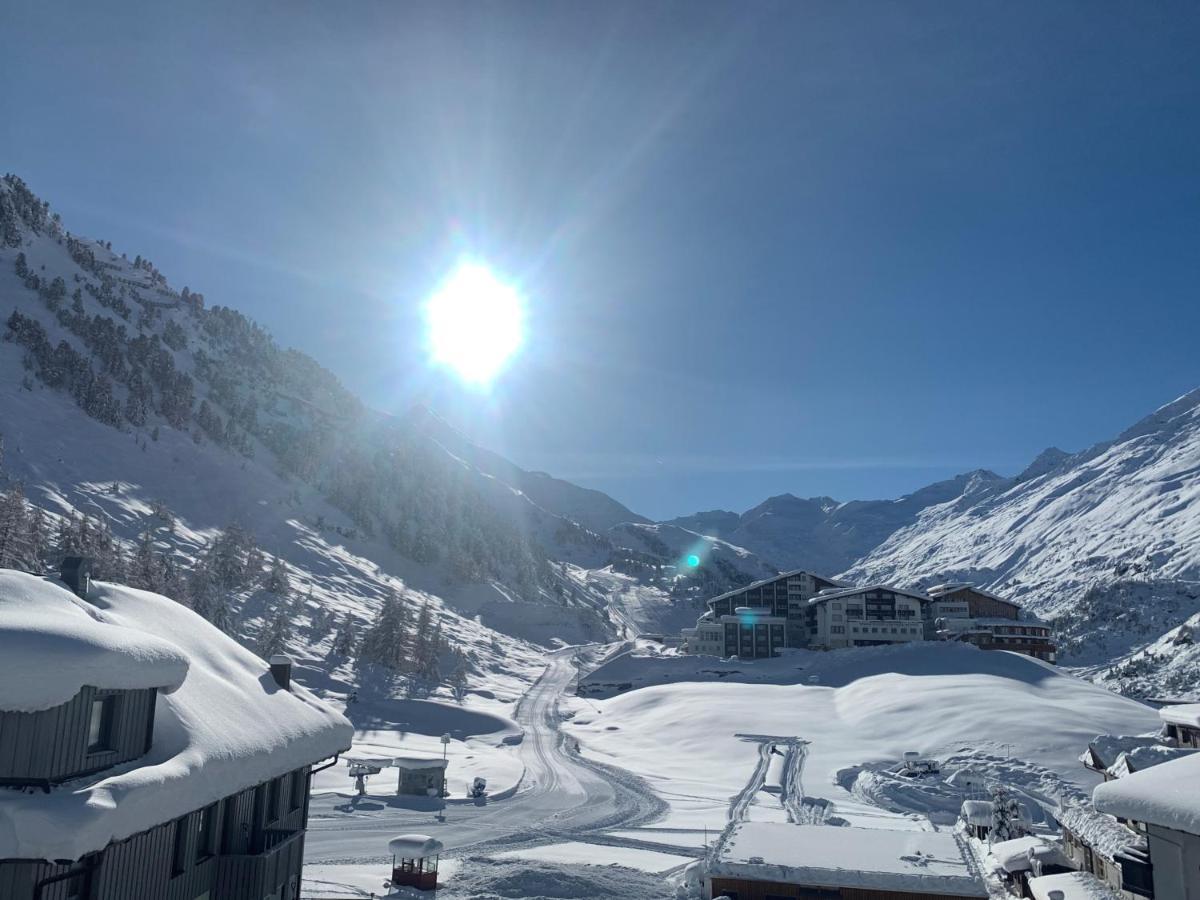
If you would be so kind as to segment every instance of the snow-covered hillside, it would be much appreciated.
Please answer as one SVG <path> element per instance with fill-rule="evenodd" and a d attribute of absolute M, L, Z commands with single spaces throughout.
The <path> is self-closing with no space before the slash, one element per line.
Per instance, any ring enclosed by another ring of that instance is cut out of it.
<path fill-rule="evenodd" d="M 869 553 L 896 531 L 915 522 L 922 511 L 933 505 L 976 493 L 1007 481 L 994 473 L 978 470 L 935 483 L 895 500 L 852 501 L 841 503 L 828 497 L 802 499 L 789 494 L 772 497 L 742 514 L 718 510 L 700 513 L 672 520 L 671 524 L 721 538 L 746 549 L 781 569 L 801 568 L 822 573 L 832 573 L 844 570 Z"/>
<path fill-rule="evenodd" d="M 897 531 L 840 577 L 852 580 L 886 580 L 913 587 L 948 580 L 973 581 L 1015 598 L 1039 613 L 1055 618 L 1063 636 L 1066 661 L 1097 665 L 1132 653 L 1129 688 L 1143 692 L 1163 689 L 1193 693 L 1200 690 L 1197 676 L 1157 684 L 1147 677 L 1151 669 L 1174 670 L 1181 654 L 1190 659 L 1190 633 L 1179 637 L 1178 628 L 1200 612 L 1200 393 L 1198 389 L 1160 408 L 1111 441 L 1070 456 L 1054 450 L 1044 454 L 1018 478 L 924 509 L 914 523 Z M 1147 642 L 1158 642 L 1154 662 L 1138 651 Z M 1115 670 L 1109 677 L 1121 684 Z"/>
<path fill-rule="evenodd" d="M 522 469 L 467 440 L 426 409 L 396 419 L 366 408 L 331 374 L 303 354 L 280 348 L 263 329 L 234 310 L 171 283 L 150 261 L 73 234 L 20 179 L 7 175 L 0 184 L 0 496 L 10 501 L 7 515 L 22 514 L 14 487 L 50 517 L 37 523 L 40 561 L 0 544 L 0 563 L 31 567 L 52 565 L 67 516 L 90 517 L 73 529 L 119 549 L 141 570 L 129 579 L 207 610 L 248 644 L 261 643 L 271 627 L 312 672 L 350 682 L 353 660 L 331 657 L 340 632 L 360 634 L 375 620 L 386 597 L 399 597 L 412 627 L 422 604 L 430 606 L 442 639 L 459 650 L 441 655 L 441 679 L 465 666 L 468 681 L 511 698 L 532 675 L 537 645 L 607 639 L 650 624 L 645 612 L 661 600 L 664 609 L 691 604 L 701 595 L 758 577 L 769 569 L 747 552 L 691 534 L 672 542 L 652 542 L 624 529 L 654 526 L 602 493 Z M 189 576 L 227 535 L 251 537 L 224 542 L 284 561 L 296 609 L 284 610 L 256 575 L 221 579 L 221 602 L 208 598 L 209 580 Z M 695 543 L 712 563 L 690 573 L 676 565 Z M 626 614 L 626 600 L 642 612 Z"/>

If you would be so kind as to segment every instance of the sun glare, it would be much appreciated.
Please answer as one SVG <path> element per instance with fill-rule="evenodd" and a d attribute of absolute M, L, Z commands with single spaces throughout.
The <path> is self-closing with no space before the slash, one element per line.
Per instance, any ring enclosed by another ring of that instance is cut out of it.
<path fill-rule="evenodd" d="M 486 387 L 519 349 L 524 339 L 524 303 L 515 287 L 501 281 L 485 264 L 466 262 L 460 264 L 438 288 L 425 304 L 425 312 L 428 346 L 434 363 L 450 367 L 465 383 Z"/>

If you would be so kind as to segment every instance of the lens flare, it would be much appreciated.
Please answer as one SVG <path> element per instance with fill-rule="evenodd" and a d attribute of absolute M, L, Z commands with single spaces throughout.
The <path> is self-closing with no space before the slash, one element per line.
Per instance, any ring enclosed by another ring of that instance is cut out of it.
<path fill-rule="evenodd" d="M 700 557 L 696 554 L 689 554 L 686 559 L 687 565 L 693 568 L 699 566 L 700 562 Z"/>

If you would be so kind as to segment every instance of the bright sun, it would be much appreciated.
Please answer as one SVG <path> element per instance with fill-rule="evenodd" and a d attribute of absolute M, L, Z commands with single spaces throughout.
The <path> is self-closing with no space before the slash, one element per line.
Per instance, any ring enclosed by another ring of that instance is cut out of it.
<path fill-rule="evenodd" d="M 486 387 L 520 347 L 524 338 L 524 303 L 517 289 L 499 280 L 486 265 L 474 262 L 462 262 L 426 301 L 425 312 L 428 345 L 434 362 L 448 366 L 466 383 Z"/>

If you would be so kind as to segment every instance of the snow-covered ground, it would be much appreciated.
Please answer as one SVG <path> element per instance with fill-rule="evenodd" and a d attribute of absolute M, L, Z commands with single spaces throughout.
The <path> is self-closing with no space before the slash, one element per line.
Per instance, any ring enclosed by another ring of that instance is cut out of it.
<path fill-rule="evenodd" d="M 789 817 L 781 799 L 760 797 L 753 780 L 765 742 L 806 741 L 797 791 L 819 819 L 899 827 L 906 816 L 918 816 L 918 827 L 928 827 L 928 813 L 948 811 L 968 793 L 938 799 L 935 791 L 905 792 L 879 785 L 878 768 L 897 764 L 907 750 L 952 762 L 941 773 L 948 778 L 956 767 L 982 771 L 988 778 L 1016 781 L 1039 803 L 1056 804 L 1058 791 L 1087 791 L 1098 781 L 1078 763 L 1078 754 L 1097 733 L 1138 734 L 1158 728 L 1155 711 L 1020 655 L 938 643 L 818 654 L 786 683 L 756 684 L 682 680 L 651 686 L 605 699 L 575 699 L 565 731 L 580 742 L 585 756 L 629 770 L 645 779 L 670 805 L 670 814 L 655 824 L 662 827 L 720 830 L 748 791 L 775 817 Z M 657 668 L 671 669 L 671 660 L 625 658 L 611 664 L 646 668 L 645 681 L 653 684 Z M 781 682 L 786 663 L 775 662 Z"/>

